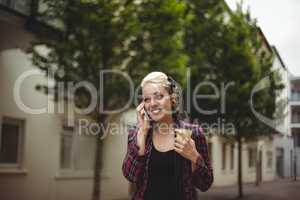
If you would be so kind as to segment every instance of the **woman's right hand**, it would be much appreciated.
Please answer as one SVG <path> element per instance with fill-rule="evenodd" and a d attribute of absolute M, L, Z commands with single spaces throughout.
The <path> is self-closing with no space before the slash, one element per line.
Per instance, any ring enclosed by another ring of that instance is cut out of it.
<path fill-rule="evenodd" d="M 143 133 L 146 137 L 148 131 L 150 127 L 150 121 L 145 117 L 146 113 L 144 112 L 146 112 L 144 108 L 144 102 L 143 102 L 141 103 L 140 103 L 136 109 L 137 111 L 137 117 L 139 130 L 142 131 L 142 135 Z"/>
<path fill-rule="evenodd" d="M 146 114 L 144 108 L 144 102 L 143 102 L 137 107 L 136 111 L 137 110 L 138 125 L 139 129 L 137 135 L 137 144 L 139 147 L 138 155 L 142 156 L 145 155 L 146 141 L 147 134 L 150 127 L 150 123 L 149 120 L 146 119 L 145 114 Z"/>

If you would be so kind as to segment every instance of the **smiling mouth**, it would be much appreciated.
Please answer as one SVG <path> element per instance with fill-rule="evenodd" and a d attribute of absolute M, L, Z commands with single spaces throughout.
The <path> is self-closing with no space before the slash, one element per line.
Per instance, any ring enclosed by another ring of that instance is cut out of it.
<path fill-rule="evenodd" d="M 151 109 L 151 113 L 155 114 L 159 114 L 162 110 L 161 108 L 154 108 L 156 109 Z"/>

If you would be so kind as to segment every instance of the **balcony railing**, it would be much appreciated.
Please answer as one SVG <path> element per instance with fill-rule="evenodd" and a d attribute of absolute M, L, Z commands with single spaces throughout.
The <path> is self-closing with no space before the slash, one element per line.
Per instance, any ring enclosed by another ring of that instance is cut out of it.
<path fill-rule="evenodd" d="M 32 0 L 0 0 L 0 5 L 17 12 L 22 14 L 25 15 L 29 16 L 31 8 L 30 10 Z"/>

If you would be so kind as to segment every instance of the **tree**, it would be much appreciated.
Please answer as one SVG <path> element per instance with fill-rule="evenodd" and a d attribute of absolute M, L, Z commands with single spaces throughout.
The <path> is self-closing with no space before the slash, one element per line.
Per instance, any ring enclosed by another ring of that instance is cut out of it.
<path fill-rule="evenodd" d="M 255 139 L 263 133 L 268 135 L 274 131 L 262 123 L 253 116 L 248 101 L 254 86 L 265 76 L 269 76 L 271 87 L 256 94 L 254 101 L 255 109 L 272 119 L 275 108 L 275 90 L 281 88 L 276 75 L 271 73 L 272 56 L 262 50 L 262 42 L 255 22 L 250 18 L 249 13 L 243 13 L 240 8 L 235 12 L 230 12 L 223 1 L 215 0 L 205 1 L 191 0 L 187 1 L 169 0 L 114 0 L 110 1 L 102 0 L 42 0 L 44 10 L 37 14 L 37 20 L 46 24 L 52 30 L 35 28 L 37 37 L 30 50 L 32 57 L 33 63 L 53 79 L 55 83 L 54 88 L 44 84 L 37 87 L 47 93 L 51 92 L 55 96 L 55 100 L 59 101 L 60 91 L 58 83 L 78 83 L 85 81 L 94 86 L 97 92 L 97 97 L 103 97 L 104 101 L 96 100 L 96 107 L 87 115 L 99 124 L 106 126 L 110 115 L 99 110 L 100 107 L 108 110 L 120 108 L 125 105 L 130 96 L 129 87 L 126 81 L 115 74 L 105 75 L 103 84 L 99 84 L 100 80 L 99 72 L 105 70 L 116 70 L 122 73 L 127 73 L 136 86 L 147 72 L 158 70 L 163 71 L 171 75 L 184 86 L 186 82 L 185 75 L 187 65 L 191 71 L 191 85 L 195 88 L 199 81 L 209 81 L 218 86 L 223 83 L 235 82 L 227 88 L 226 107 L 220 112 L 210 115 L 205 114 L 197 111 L 197 107 L 192 108 L 191 116 L 200 119 L 204 122 L 214 122 L 218 118 L 225 118 L 226 122 L 233 123 L 236 129 L 236 135 L 232 138 L 239 143 L 239 193 L 242 197 L 241 155 L 242 139 Z M 97 139 L 97 147 L 95 160 L 94 175 L 93 200 L 98 200 L 100 196 L 101 140 Z M 86 87 L 77 88 L 73 98 L 77 107 L 85 108 L 94 100 Z M 197 101 L 202 108 L 211 109 L 219 106 L 219 99 L 202 99 Z M 203 94 L 210 94 L 215 91 L 210 87 L 202 87 L 198 90 Z M 40 45 L 46 47 L 48 53 L 44 55 L 39 50 Z"/>
<path fill-rule="evenodd" d="M 55 84 L 53 87 L 46 85 L 38 85 L 37 89 L 54 95 L 56 101 L 60 101 L 61 91 L 58 83 L 71 83 L 75 84 L 85 81 L 84 86 L 88 83 L 95 87 L 97 92 L 96 107 L 87 114 L 91 119 L 102 125 L 106 126 L 110 115 L 101 111 L 100 106 L 106 110 L 121 108 L 129 98 L 129 87 L 127 81 L 114 74 L 110 74 L 104 77 L 104 83 L 100 84 L 99 72 L 105 70 L 116 70 L 122 73 L 127 73 L 136 85 L 146 73 L 155 70 L 162 70 L 183 81 L 183 77 L 187 59 L 183 51 L 182 33 L 184 4 L 173 0 L 123 1 L 115 0 L 111 1 L 101 0 L 43 0 L 42 4 L 44 9 L 37 14 L 37 21 L 47 24 L 48 29 L 32 28 L 36 31 L 37 39 L 29 50 L 33 63 L 54 80 Z M 101 144 L 101 140 L 96 138 L 96 152 L 94 172 L 93 200 L 100 199 Z M 86 87 L 80 87 L 74 94 L 75 105 L 80 108 L 87 108 L 94 99 Z M 40 53 L 41 46 L 47 49 L 47 54 Z M 64 86 L 63 91 L 66 95 L 69 89 Z M 100 102 L 98 97 L 103 97 L 104 101 Z M 104 134 L 100 131 L 100 137 Z M 71 100 L 66 97 L 67 101 Z"/>
<path fill-rule="evenodd" d="M 242 182 L 242 140 L 256 140 L 259 136 L 270 135 L 276 131 L 257 119 L 251 110 L 251 106 L 270 119 L 274 118 L 276 99 L 276 95 L 283 87 L 277 73 L 272 71 L 272 51 L 267 49 L 255 21 L 251 19 L 249 12 L 243 12 L 240 4 L 236 11 L 232 12 L 223 1 L 214 0 L 208 1 L 198 1 L 190 0 L 187 6 L 186 16 L 187 20 L 185 36 L 186 51 L 189 56 L 189 64 L 191 71 L 192 89 L 195 89 L 199 82 L 208 81 L 213 85 L 218 87 L 225 86 L 226 96 L 221 96 L 197 100 L 197 105 L 201 105 L 201 109 L 208 110 L 219 109 L 215 112 L 210 113 L 201 111 L 194 104 L 191 110 L 191 114 L 192 118 L 199 118 L 203 122 L 210 123 L 217 122 L 218 119 L 225 119 L 226 123 L 230 123 L 234 124 L 235 130 L 235 136 L 224 136 L 234 139 L 238 144 L 238 175 L 239 197 L 243 197 Z M 250 97 L 255 86 L 266 77 L 268 77 L 270 87 L 255 93 L 253 106 L 249 104 Z M 215 94 L 215 88 L 210 85 L 206 85 L 206 87 L 197 88 L 199 94 L 206 94 L 210 95 Z M 227 131 L 218 133 L 225 135 Z"/>

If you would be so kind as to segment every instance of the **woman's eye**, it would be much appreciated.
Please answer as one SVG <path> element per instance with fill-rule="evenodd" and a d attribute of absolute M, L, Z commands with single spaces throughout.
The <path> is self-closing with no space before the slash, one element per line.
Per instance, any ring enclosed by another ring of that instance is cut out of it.
<path fill-rule="evenodd" d="M 149 102 L 150 100 L 150 98 L 144 98 L 144 102 Z"/>
<path fill-rule="evenodd" d="M 163 97 L 163 95 L 159 94 L 160 95 L 156 95 L 156 99 L 161 100 Z"/>

